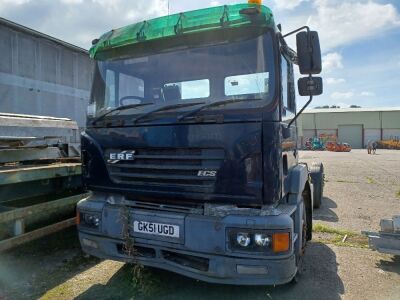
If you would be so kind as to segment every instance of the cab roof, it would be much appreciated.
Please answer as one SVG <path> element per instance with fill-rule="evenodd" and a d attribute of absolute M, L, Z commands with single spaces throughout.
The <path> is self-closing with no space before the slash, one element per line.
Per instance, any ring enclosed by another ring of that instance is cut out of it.
<path fill-rule="evenodd" d="M 165 16 L 132 24 L 124 27 L 112 30 L 102 35 L 96 43 L 91 48 L 89 52 L 91 58 L 96 58 L 96 53 L 130 45 L 141 44 L 151 41 L 162 40 L 162 39 L 204 31 L 219 30 L 225 28 L 229 28 L 240 27 L 248 25 L 255 25 L 263 27 L 273 27 L 274 23 L 272 11 L 266 6 L 254 4 L 236 4 L 213 7 Z"/>

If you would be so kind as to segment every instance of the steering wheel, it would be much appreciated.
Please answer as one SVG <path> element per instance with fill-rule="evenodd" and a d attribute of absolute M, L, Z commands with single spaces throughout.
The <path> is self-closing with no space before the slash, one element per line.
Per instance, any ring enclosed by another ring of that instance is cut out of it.
<path fill-rule="evenodd" d="M 119 104 L 122 106 L 136 104 L 140 104 L 144 99 L 144 98 L 137 96 L 131 95 L 127 95 L 129 96 L 125 96 L 121 98 L 120 97 Z M 129 99 L 137 100 L 135 101 L 128 101 L 126 100 L 131 100 Z"/>

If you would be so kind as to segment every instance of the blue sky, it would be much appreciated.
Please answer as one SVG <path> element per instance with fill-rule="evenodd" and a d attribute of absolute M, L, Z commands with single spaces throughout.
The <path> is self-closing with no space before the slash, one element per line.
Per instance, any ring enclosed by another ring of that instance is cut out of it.
<path fill-rule="evenodd" d="M 332 0 L 264 0 L 264 4 L 272 8 L 277 23 L 281 23 L 284 33 L 306 24 L 319 32 L 323 57 L 324 94 L 316 98 L 310 106 L 327 105 L 339 105 L 343 107 L 353 104 L 365 107 L 392 106 L 400 106 L 399 88 L 400 84 L 400 1 L 392 0 L 350 0 L 346 1 Z M 88 49 L 92 39 L 106 31 L 145 19 L 167 14 L 168 10 L 167 0 L 26 0 L 0 0 L 0 16 Z M 173 13 L 216 5 L 236 3 L 238 1 L 222 0 L 215 1 L 209 0 L 189 1 L 185 0 L 169 0 L 170 13 Z M 304 97 L 297 97 L 299 105 L 305 102 Z M 288 41 L 293 45 L 294 39 Z"/>

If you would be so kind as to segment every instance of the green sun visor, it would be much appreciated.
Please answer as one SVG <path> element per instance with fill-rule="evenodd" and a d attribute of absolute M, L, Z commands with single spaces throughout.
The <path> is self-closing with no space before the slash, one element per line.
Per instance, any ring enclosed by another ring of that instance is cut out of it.
<path fill-rule="evenodd" d="M 223 29 L 252 26 L 272 28 L 274 23 L 272 13 L 269 8 L 261 5 L 253 4 L 238 4 L 234 5 L 229 5 L 213 7 L 177 14 L 161 17 L 112 30 L 102 35 L 95 45 L 93 45 L 89 52 L 91 58 L 97 58 L 99 53 L 112 51 L 127 46 L 143 46 L 150 42 L 154 42 L 182 35 L 188 35 L 208 31 L 217 31 Z"/>

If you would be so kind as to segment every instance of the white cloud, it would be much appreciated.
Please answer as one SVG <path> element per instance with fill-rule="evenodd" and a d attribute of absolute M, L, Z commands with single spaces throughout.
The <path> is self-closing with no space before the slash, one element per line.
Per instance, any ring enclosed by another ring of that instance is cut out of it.
<path fill-rule="evenodd" d="M 0 0 L 0 15 L 3 17 L 61 39 L 66 41 L 88 49 L 91 44 L 91 40 L 112 29 L 120 27 L 144 20 L 153 18 L 167 14 L 167 0 L 138 0 L 134 1 L 128 0 L 91 0 L 91 1 L 79 0 Z"/>
<path fill-rule="evenodd" d="M 83 0 L 61 0 L 62 3 L 71 4 L 78 4 L 83 2 Z"/>
<path fill-rule="evenodd" d="M 328 84 L 337 84 L 344 83 L 345 81 L 345 79 L 343 78 L 339 78 L 329 77 L 323 80 Z"/>
<path fill-rule="evenodd" d="M 377 3 L 373 1 L 353 1 L 323 0 L 315 0 L 314 5 L 316 9 L 316 13 L 311 15 L 308 19 L 307 23 L 313 30 L 317 30 L 320 34 L 321 44 L 322 50 L 325 52 L 330 49 L 379 34 L 388 29 L 396 27 L 400 27 L 400 17 L 394 5 Z"/>
<path fill-rule="evenodd" d="M 278 9 L 286 9 L 291 10 L 293 9 L 299 5 L 303 2 L 308 1 L 306 0 L 274 0 L 274 6 Z"/>
<path fill-rule="evenodd" d="M 333 92 L 330 97 L 333 99 L 338 100 L 344 100 L 349 99 L 353 97 L 354 97 L 354 92 L 350 91 L 348 92 Z"/>
<path fill-rule="evenodd" d="M 210 6 L 219 6 L 220 5 L 219 1 L 211 1 L 210 4 Z"/>
<path fill-rule="evenodd" d="M 360 96 L 369 97 L 375 96 L 376 95 L 372 92 L 368 91 L 364 91 L 360 93 Z"/>
<path fill-rule="evenodd" d="M 343 67 L 342 58 L 343 60 L 342 55 L 336 52 L 330 52 L 332 53 L 328 53 L 322 57 L 322 69 L 325 73 L 329 73 L 336 69 L 342 69 Z"/>

